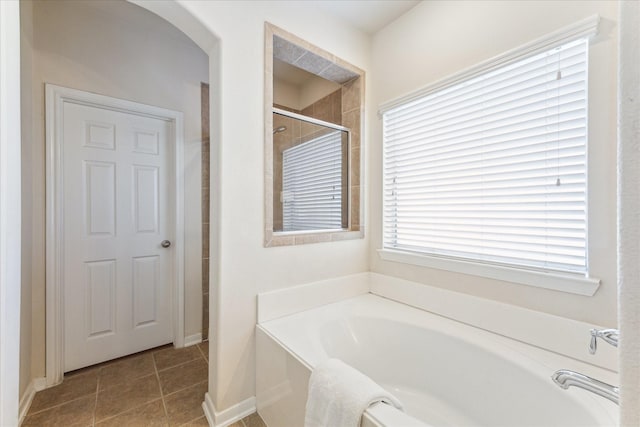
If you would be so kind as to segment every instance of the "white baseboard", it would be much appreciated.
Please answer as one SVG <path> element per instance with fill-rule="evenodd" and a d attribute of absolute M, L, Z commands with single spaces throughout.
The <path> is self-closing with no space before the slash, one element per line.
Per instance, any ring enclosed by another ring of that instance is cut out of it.
<path fill-rule="evenodd" d="M 209 393 L 206 393 L 204 402 L 202 404 L 205 415 L 210 426 L 215 427 L 226 427 L 255 412 L 256 412 L 256 400 L 254 396 L 241 402 L 222 411 L 217 411 L 210 397 Z"/>
<path fill-rule="evenodd" d="M 42 390 L 46 388 L 46 380 L 43 376 L 43 378 L 36 378 L 31 381 L 28 385 L 24 393 L 20 399 L 19 406 L 19 425 L 21 425 L 29 410 L 36 392 Z"/>
<path fill-rule="evenodd" d="M 186 347 L 190 346 L 195 345 L 202 342 L 202 333 L 198 333 L 184 337 L 184 346 Z"/>
<path fill-rule="evenodd" d="M 21 396 L 19 404 L 19 420 L 18 425 L 21 425 L 30 407 L 36 392 L 34 385 L 34 380 L 28 384 L 28 385 L 23 395 Z"/>

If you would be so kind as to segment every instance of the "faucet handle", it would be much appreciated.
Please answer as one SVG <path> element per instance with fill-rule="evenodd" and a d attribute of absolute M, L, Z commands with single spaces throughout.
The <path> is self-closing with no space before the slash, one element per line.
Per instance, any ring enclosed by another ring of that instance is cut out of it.
<path fill-rule="evenodd" d="M 589 351 L 591 354 L 595 354 L 597 350 L 597 340 L 599 337 L 614 347 L 618 347 L 619 337 L 619 329 L 600 329 L 602 330 L 595 329 L 591 329 L 591 338 L 589 347 Z"/>

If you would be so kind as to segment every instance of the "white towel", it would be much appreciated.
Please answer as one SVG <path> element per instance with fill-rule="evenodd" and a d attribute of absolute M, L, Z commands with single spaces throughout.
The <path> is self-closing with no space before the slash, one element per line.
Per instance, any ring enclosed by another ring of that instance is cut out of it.
<path fill-rule="evenodd" d="M 384 402 L 392 405 L 401 410 L 402 406 L 399 400 L 368 377 L 352 367 L 337 359 L 330 359 L 314 368 L 309 383 L 305 417 L 305 427 L 358 427 L 363 413 L 371 405 L 378 402 Z"/>

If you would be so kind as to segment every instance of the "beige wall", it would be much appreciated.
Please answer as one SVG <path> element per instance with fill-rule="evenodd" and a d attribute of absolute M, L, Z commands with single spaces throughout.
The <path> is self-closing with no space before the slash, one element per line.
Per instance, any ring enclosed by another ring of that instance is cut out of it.
<path fill-rule="evenodd" d="M 155 1 L 133 0 L 174 20 L 181 28 L 212 50 L 212 164 L 212 204 L 219 216 L 212 219 L 212 302 L 209 391 L 217 410 L 223 410 L 254 395 L 255 362 L 254 330 L 256 319 L 256 293 L 368 270 L 376 271 L 544 311 L 605 325 L 615 324 L 615 89 L 616 39 L 611 30 L 616 24 L 616 2 L 424 2 L 374 36 L 372 51 L 369 37 L 321 12 L 308 13 L 308 6 L 300 2 L 185 1 L 179 5 Z M 423 268 L 381 262 L 375 250 L 381 246 L 380 123 L 374 112 L 379 104 L 597 12 L 604 17 L 602 34 L 592 47 L 591 123 L 593 136 L 590 156 L 597 159 L 590 175 L 592 191 L 590 220 L 597 231 L 591 237 L 592 272 L 604 280 L 597 295 L 589 298 Z M 263 173 L 263 125 L 264 21 L 272 23 L 360 67 L 374 76 L 368 83 L 365 145 L 370 150 L 365 165 L 372 165 L 365 200 L 370 200 L 366 239 L 297 246 L 266 248 L 262 246 L 264 220 Z M 194 15 L 203 25 L 193 26 Z"/>
<path fill-rule="evenodd" d="M 594 297 L 586 297 L 433 269 L 382 261 L 376 251 L 382 246 L 381 227 L 381 121 L 376 117 L 369 128 L 371 137 L 370 222 L 371 239 L 370 258 L 372 271 L 513 304 L 549 313 L 606 326 L 616 326 L 616 106 L 617 42 L 616 32 L 618 3 L 612 1 L 424 1 L 373 37 L 373 91 L 376 106 L 563 27 L 596 14 L 602 17 L 600 33 L 593 41 L 590 49 L 589 98 L 589 254 L 591 276 L 602 279 L 602 285 Z"/>
<path fill-rule="evenodd" d="M 301 110 L 317 102 L 321 99 L 340 89 L 340 85 L 336 83 L 317 76 L 310 78 L 301 85 L 296 85 L 278 78 L 275 76 L 273 80 L 273 102 L 278 105 L 287 107 L 294 110 Z"/>
<path fill-rule="evenodd" d="M 281 106 L 285 106 L 291 109 L 299 110 L 303 107 L 300 99 L 301 93 L 300 87 L 275 78 L 273 80 L 273 94 L 274 104 L 277 104 Z"/>
<path fill-rule="evenodd" d="M 202 324 L 201 193 L 201 157 L 200 83 L 208 81 L 208 56 L 182 33 L 157 16 L 135 5 L 122 1 L 50 1 L 23 1 L 23 63 L 27 64 L 32 58 L 32 68 L 23 68 L 23 102 L 33 108 L 24 108 L 23 169 L 26 181 L 23 190 L 23 216 L 26 226 L 23 230 L 23 290 L 22 359 L 25 369 L 21 373 L 21 394 L 31 379 L 45 376 L 45 285 L 44 254 L 45 250 L 44 87 L 45 82 L 180 111 L 184 112 L 186 174 L 185 179 L 186 267 L 185 288 L 185 336 L 200 333 Z"/>

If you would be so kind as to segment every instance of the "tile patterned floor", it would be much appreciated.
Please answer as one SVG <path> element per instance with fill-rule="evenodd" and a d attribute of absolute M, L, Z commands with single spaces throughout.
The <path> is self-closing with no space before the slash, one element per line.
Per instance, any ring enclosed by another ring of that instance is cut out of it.
<path fill-rule="evenodd" d="M 193 426 L 208 426 L 201 405 L 207 389 L 208 345 L 204 343 L 177 350 L 170 346 L 164 346 L 66 374 L 62 384 L 36 393 L 28 413 L 22 427 L 54 427 L 80 426 L 84 427 Z M 253 414 L 229 427 L 267 427 L 257 414 Z"/>

